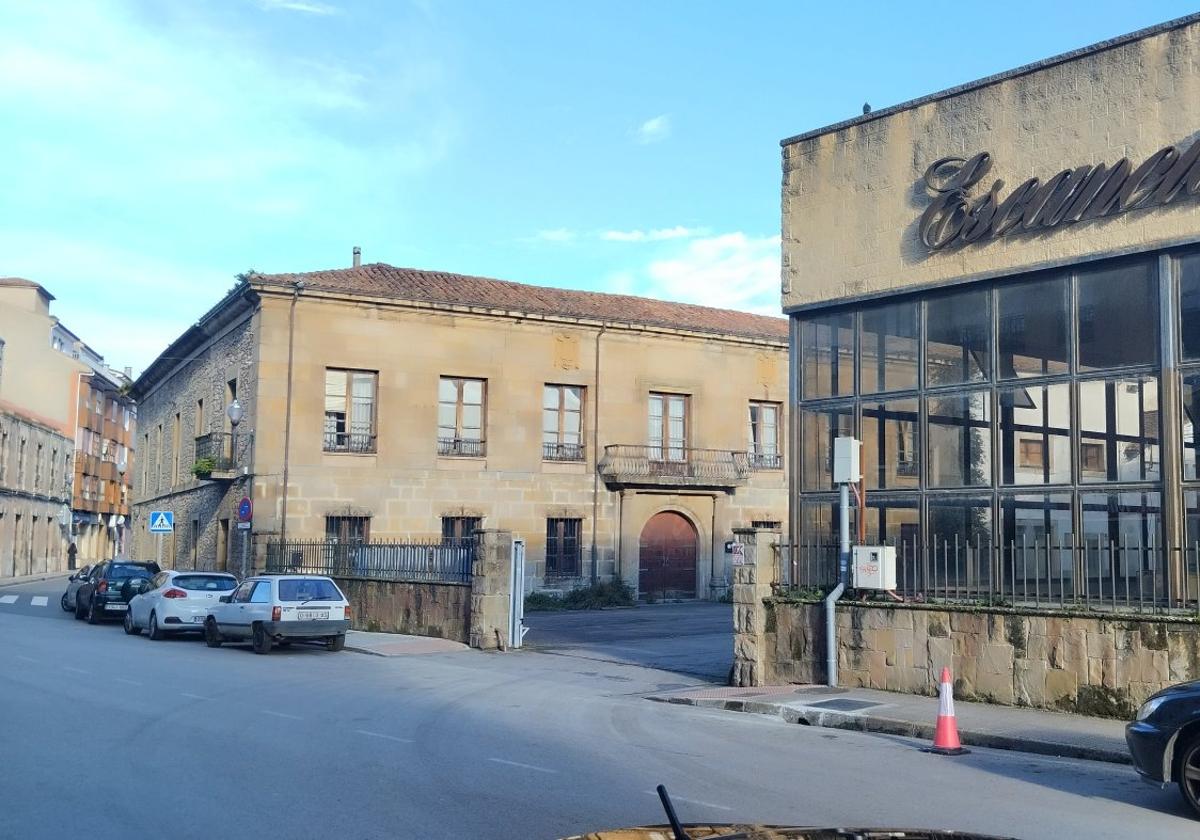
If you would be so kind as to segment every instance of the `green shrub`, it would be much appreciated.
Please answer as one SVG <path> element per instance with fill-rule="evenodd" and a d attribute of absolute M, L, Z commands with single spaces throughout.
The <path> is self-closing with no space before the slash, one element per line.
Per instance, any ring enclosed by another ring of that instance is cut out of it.
<path fill-rule="evenodd" d="M 204 457 L 196 460 L 191 469 L 192 474 L 197 477 L 201 477 L 211 475 L 216 465 L 215 459 L 208 457 Z"/>
<path fill-rule="evenodd" d="M 526 612 L 543 611 L 600 609 L 608 607 L 626 607 L 636 605 L 631 587 L 619 581 L 597 583 L 586 587 L 574 589 L 559 597 L 543 592 L 535 592 L 526 596 L 525 607 Z"/>
<path fill-rule="evenodd" d="M 562 599 L 544 592 L 534 592 L 527 595 L 525 599 L 524 608 L 526 612 L 549 611 L 556 611 L 564 609 Z"/>

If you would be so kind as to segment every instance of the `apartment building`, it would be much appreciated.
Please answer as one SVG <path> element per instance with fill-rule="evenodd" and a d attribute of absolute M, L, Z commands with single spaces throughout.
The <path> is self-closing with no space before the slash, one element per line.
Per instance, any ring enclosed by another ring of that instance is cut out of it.
<path fill-rule="evenodd" d="M 528 586 L 568 587 L 617 575 L 646 597 L 715 597 L 725 592 L 731 572 L 725 544 L 738 526 L 781 527 L 787 505 L 782 430 L 786 428 L 787 332 L 783 319 L 633 297 L 554 289 L 496 280 L 374 264 L 295 275 L 248 275 L 155 361 L 136 383 L 144 458 L 135 474 L 135 552 L 181 567 L 246 569 L 263 560 L 268 542 L 409 540 L 458 541 L 480 528 L 506 528 L 527 542 Z M 175 533 L 155 539 L 141 526 L 151 509 L 175 513 Z M 236 508 L 244 497 L 254 502 L 253 527 L 239 530 Z M 236 400 L 236 426 L 227 409 Z"/>

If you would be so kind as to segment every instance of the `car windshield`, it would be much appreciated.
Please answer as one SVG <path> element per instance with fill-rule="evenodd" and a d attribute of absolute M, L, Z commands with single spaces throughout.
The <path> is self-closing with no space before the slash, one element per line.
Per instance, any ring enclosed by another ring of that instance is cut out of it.
<path fill-rule="evenodd" d="M 108 572 L 109 579 L 129 579 L 148 578 L 152 577 L 155 573 L 152 569 L 146 566 L 136 565 L 125 565 L 113 565 Z"/>
<path fill-rule="evenodd" d="M 236 579 L 231 576 L 223 575 L 178 575 L 171 581 L 172 585 L 191 591 L 219 591 L 223 592 L 232 591 L 237 585 Z"/>
<path fill-rule="evenodd" d="M 279 601 L 285 602 L 332 601 L 342 600 L 342 595 L 333 582 L 325 579 L 283 579 L 278 582 Z"/>

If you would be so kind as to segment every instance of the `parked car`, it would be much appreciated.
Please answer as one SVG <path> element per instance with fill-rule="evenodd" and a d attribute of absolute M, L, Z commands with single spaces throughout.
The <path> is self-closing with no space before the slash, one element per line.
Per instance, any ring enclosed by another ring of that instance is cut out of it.
<path fill-rule="evenodd" d="M 285 575 L 281 576 L 257 576 L 243 581 L 232 594 L 219 597 L 218 603 L 210 609 L 204 625 L 205 641 L 209 647 L 219 647 L 226 641 L 250 641 L 256 653 L 267 654 L 276 643 L 286 646 L 297 641 L 323 641 L 331 651 L 341 651 L 345 644 L 345 635 L 350 623 L 350 605 L 333 580 L 327 577 L 307 575 Z"/>
<path fill-rule="evenodd" d="M 139 636 L 144 628 L 151 640 L 161 640 L 169 633 L 202 632 L 209 608 L 217 603 L 220 596 L 234 590 L 238 583 L 236 577 L 227 573 L 182 571 L 162 571 L 149 580 L 139 582 L 124 618 L 125 633 Z"/>
<path fill-rule="evenodd" d="M 1126 725 L 1126 740 L 1135 768 L 1144 780 L 1161 787 L 1176 782 L 1184 799 L 1196 814 L 1200 817 L 1200 679 L 1168 687 L 1151 696 L 1140 708 L 1134 720 Z"/>
<path fill-rule="evenodd" d="M 128 602 L 136 593 L 139 581 L 151 578 L 161 570 L 156 563 L 109 560 L 94 565 L 75 593 L 75 618 L 94 624 L 103 619 L 124 614 L 128 608 Z"/>
<path fill-rule="evenodd" d="M 70 612 L 76 610 L 76 596 L 79 589 L 88 577 L 92 567 L 90 565 L 86 565 L 68 577 L 67 588 L 63 595 L 60 603 L 64 611 Z"/>

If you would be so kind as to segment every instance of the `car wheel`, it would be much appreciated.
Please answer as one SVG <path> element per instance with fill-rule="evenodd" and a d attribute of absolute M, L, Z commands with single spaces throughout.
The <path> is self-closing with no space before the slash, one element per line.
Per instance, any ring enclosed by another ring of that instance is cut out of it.
<path fill-rule="evenodd" d="M 206 645 L 211 648 L 219 648 L 222 644 L 223 640 L 218 630 L 215 620 L 208 617 L 204 626 L 204 637 Z"/>
<path fill-rule="evenodd" d="M 141 634 L 141 630 L 134 624 L 132 616 L 132 610 L 128 610 L 125 615 L 123 622 L 123 627 L 126 634 L 135 636 Z"/>
<path fill-rule="evenodd" d="M 1200 737 L 1194 737 L 1185 747 L 1180 759 L 1178 778 L 1178 783 L 1182 796 L 1191 808 L 1200 816 Z"/>
<path fill-rule="evenodd" d="M 271 638 L 265 631 L 260 622 L 253 625 L 252 642 L 253 649 L 256 654 L 266 654 L 270 652 L 273 642 Z"/>
<path fill-rule="evenodd" d="M 344 634 L 339 634 L 327 638 L 326 645 L 328 650 L 334 652 L 338 652 L 343 650 L 345 646 L 346 638 Z"/>
<path fill-rule="evenodd" d="M 98 624 L 100 619 L 97 614 L 94 596 L 88 602 L 86 617 L 87 623 L 93 625 Z"/>
<path fill-rule="evenodd" d="M 80 600 L 78 594 L 76 595 L 75 616 L 76 620 L 83 621 L 86 617 L 86 608 Z"/>
<path fill-rule="evenodd" d="M 69 604 L 67 597 L 67 593 L 64 592 L 61 599 L 61 606 L 63 611 L 69 612 L 73 609 Z"/>
<path fill-rule="evenodd" d="M 166 636 L 161 630 L 158 623 L 156 613 L 152 611 L 149 618 L 148 625 L 148 638 L 154 641 L 160 641 Z"/>

